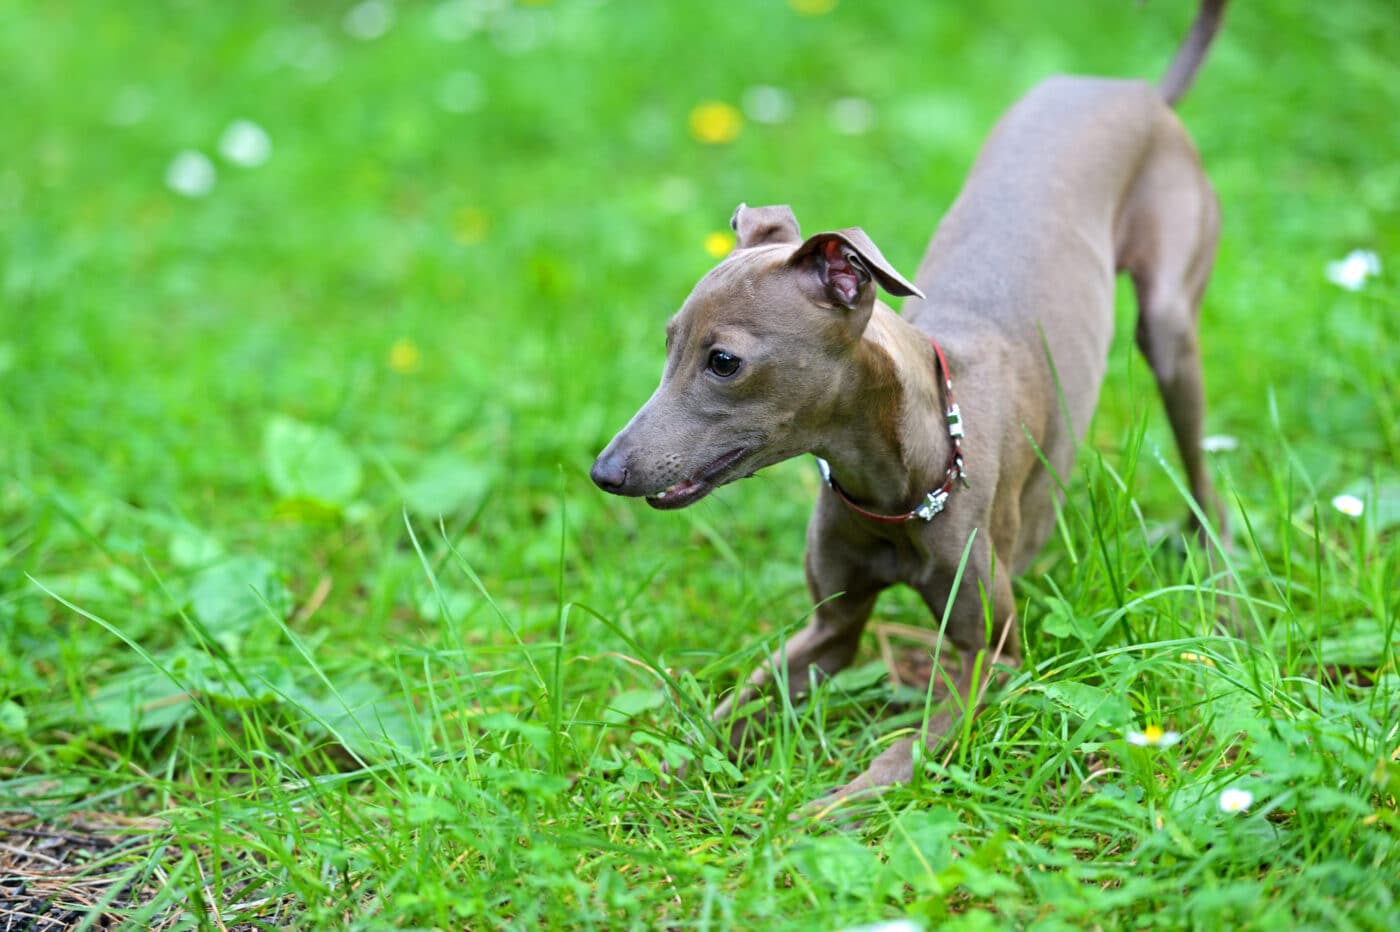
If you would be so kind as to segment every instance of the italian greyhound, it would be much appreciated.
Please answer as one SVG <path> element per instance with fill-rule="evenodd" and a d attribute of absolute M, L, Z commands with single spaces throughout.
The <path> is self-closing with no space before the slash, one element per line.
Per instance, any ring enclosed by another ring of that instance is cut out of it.
<path fill-rule="evenodd" d="M 1139 304 L 1136 339 L 1158 383 L 1194 499 L 1220 523 L 1223 517 L 1200 451 L 1204 403 L 1196 321 L 1218 239 L 1219 205 L 1190 138 L 1172 108 L 1193 79 L 1221 19 L 1224 0 L 1206 0 L 1160 87 L 1138 80 L 1054 76 L 1035 87 L 1000 120 L 935 235 L 912 283 L 895 270 L 860 227 L 803 237 L 788 206 L 738 207 L 731 221 L 737 245 L 697 286 L 668 324 L 664 375 L 653 395 L 597 458 L 590 476 L 607 493 L 641 497 L 658 510 L 687 507 L 723 485 L 800 454 L 814 453 L 824 480 L 807 532 L 806 580 L 816 608 L 809 623 L 713 713 L 737 751 L 760 712 L 736 719 L 736 712 L 781 684 L 795 698 L 850 663 L 879 592 L 898 582 L 917 590 L 963 660 L 952 680 L 965 715 L 976 709 L 974 675 L 995 660 L 1014 668 L 1021 656 L 1011 578 L 1025 569 L 1055 526 L 1059 478 L 1068 476 L 1101 390 L 1113 328 L 1115 274 L 1129 272 Z M 951 712 L 882 752 L 862 775 L 835 793 L 837 799 L 911 779 L 916 739 L 932 747 L 952 728 Z M 907 299 L 900 317 L 877 299 L 877 288 Z"/>

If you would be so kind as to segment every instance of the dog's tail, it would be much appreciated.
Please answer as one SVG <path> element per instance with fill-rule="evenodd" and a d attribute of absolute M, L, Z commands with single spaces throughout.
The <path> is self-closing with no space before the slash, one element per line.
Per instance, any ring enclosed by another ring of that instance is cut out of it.
<path fill-rule="evenodd" d="M 1202 62 L 1221 21 L 1226 0 L 1204 0 L 1186 38 L 1177 53 L 1160 85 L 1161 92 L 1167 103 L 1174 106 L 1186 92 Z"/>

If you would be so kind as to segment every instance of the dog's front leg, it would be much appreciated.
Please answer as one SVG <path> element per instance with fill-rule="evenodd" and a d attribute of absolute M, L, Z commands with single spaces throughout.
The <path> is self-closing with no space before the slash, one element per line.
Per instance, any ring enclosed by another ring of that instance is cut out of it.
<path fill-rule="evenodd" d="M 729 747 L 736 756 L 743 748 L 748 730 L 768 719 L 773 702 L 746 713 L 744 707 L 770 692 L 775 679 L 780 681 L 791 700 L 806 695 L 812 685 L 813 675 L 830 676 L 849 665 L 858 647 L 860 636 L 883 586 L 874 584 L 856 568 L 836 564 L 815 549 L 808 549 L 806 571 L 809 592 L 817 607 L 809 624 L 779 647 L 765 664 L 750 676 L 744 686 L 732 694 L 717 707 L 713 719 L 720 730 L 727 729 Z"/>
<path fill-rule="evenodd" d="M 960 661 L 959 672 L 948 680 L 951 693 L 941 704 L 941 708 L 927 719 L 917 736 L 904 737 L 880 754 L 860 776 L 813 805 L 816 809 L 826 813 L 846 799 L 877 794 L 889 786 L 910 781 L 914 775 L 914 745 L 921 740 L 929 752 L 935 751 L 965 717 L 977 714 L 995 663 L 1019 666 L 1020 648 L 1013 594 L 1008 573 L 990 574 L 989 552 L 974 556 L 969 577 L 964 579 L 959 594 L 947 609 L 941 585 L 936 583 L 919 589 L 935 618 L 948 611 L 947 638 L 956 647 Z M 974 581 L 991 579 L 992 604 L 990 618 L 995 620 L 988 631 L 988 617 L 979 592 L 989 587 Z"/>
<path fill-rule="evenodd" d="M 961 652 L 961 669 L 949 685 L 957 693 L 956 697 L 950 695 L 942 704 L 944 708 L 928 718 L 920 736 L 903 737 L 879 755 L 860 776 L 812 804 L 810 808 L 820 815 L 824 815 L 849 798 L 875 795 L 892 785 L 909 782 L 914 776 L 914 746 L 921 736 L 930 753 L 952 732 L 963 714 L 971 714 L 976 704 L 973 693 L 976 688 L 972 675 L 975 663 L 975 653 Z"/>

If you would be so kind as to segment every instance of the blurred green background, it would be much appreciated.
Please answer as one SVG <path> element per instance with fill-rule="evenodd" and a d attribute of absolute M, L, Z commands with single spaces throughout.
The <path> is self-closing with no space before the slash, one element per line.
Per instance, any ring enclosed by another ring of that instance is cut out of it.
<path fill-rule="evenodd" d="M 712 260 L 703 247 L 738 203 L 792 203 L 806 231 L 862 224 L 898 266 L 910 271 L 997 114 L 1041 76 L 1058 71 L 1157 77 L 1196 11 L 1190 2 L 827 4 L 707 3 L 10 3 L 0 7 L 0 81 L 6 96 L 0 193 L 4 309 L 0 368 L 4 515 L 25 546 L 5 562 L 8 613 L 49 614 L 17 575 L 80 571 L 102 557 L 89 540 L 62 541 L 60 512 L 127 527 L 105 559 L 162 558 L 141 518 L 173 515 L 232 544 L 249 539 L 308 578 L 373 532 L 397 538 L 402 487 L 431 459 L 451 473 L 450 453 L 493 494 L 480 528 L 483 574 L 526 587 L 531 573 L 512 554 L 566 498 L 575 510 L 576 556 L 589 565 L 626 566 L 624 530 L 667 542 L 686 521 L 600 497 L 582 480 L 590 458 L 648 394 L 661 367 L 661 325 Z M 1349 393 L 1358 380 L 1393 389 L 1394 355 L 1369 314 L 1322 280 L 1323 264 L 1360 245 L 1391 256 L 1400 233 L 1400 88 L 1396 15 L 1388 2 L 1239 4 L 1183 110 L 1224 203 L 1225 233 L 1203 323 L 1212 430 L 1240 435 L 1247 448 L 1266 421 L 1271 393 L 1324 482 L 1338 483 L 1398 447 L 1393 392 Z M 267 421 L 278 414 L 334 428 L 366 462 L 358 526 L 308 534 L 280 522 L 261 453 Z M 806 496 L 789 482 L 762 480 L 727 491 L 703 513 L 792 543 Z M 221 136 L 235 120 L 252 120 L 271 140 L 266 164 L 245 169 L 217 153 Z M 707 146 L 690 131 L 691 109 L 713 100 L 737 109 L 735 139 Z M 183 198 L 164 179 L 184 150 L 201 152 L 217 175 L 206 195 Z M 741 110 L 757 86 L 776 88 L 781 122 L 761 123 Z M 1127 418 L 1121 386 L 1105 391 L 1110 432 Z M 865 132 L 839 132 L 841 100 L 870 124 Z M 348 580 L 330 598 L 343 610 L 359 602 Z M 1114 361 L 1126 369 L 1132 353 L 1120 339 Z"/>
<path fill-rule="evenodd" d="M 732 654 L 802 619 L 801 532 L 817 479 L 809 461 L 786 463 L 676 515 L 601 495 L 586 478 L 593 457 L 651 391 L 662 367 L 664 322 L 726 245 L 727 221 L 736 204 L 791 203 L 806 232 L 860 224 L 900 270 L 911 272 L 997 115 L 1040 78 L 1057 71 L 1157 78 L 1195 15 L 1193 2 L 758 0 L 746 3 L 463 0 L 405 3 L 0 0 L 0 745 L 11 798 L 60 806 L 110 791 L 117 807 L 160 805 L 105 773 L 104 750 L 179 781 L 214 760 L 229 709 L 290 709 L 292 735 L 329 692 L 283 637 L 293 630 L 321 670 L 407 748 L 424 741 L 408 714 L 443 667 L 521 715 L 540 699 L 525 671 L 557 650 L 569 663 L 564 702 L 586 729 L 619 693 L 655 706 L 627 665 L 600 660 L 631 645 L 724 686 L 750 660 Z M 1394 271 L 1400 260 L 1400 25 L 1393 0 L 1236 3 L 1182 112 L 1223 202 L 1224 235 L 1202 322 L 1211 432 L 1237 443 L 1215 462 L 1238 513 L 1254 517 L 1263 553 L 1286 552 L 1295 521 L 1344 491 L 1371 502 L 1369 540 L 1393 561 L 1400 357 Z M 1152 442 L 1171 449 L 1151 383 L 1131 344 L 1132 309 L 1123 292 L 1110 378 L 1091 438 L 1110 463 L 1123 463 L 1142 419 Z M 1154 461 L 1129 480 L 1155 529 L 1180 517 L 1179 495 Z M 1357 247 L 1380 255 L 1381 275 L 1354 293 L 1327 281 L 1324 268 Z M 614 625 L 578 622 L 558 645 L 561 602 L 588 603 Z M 1331 600 L 1338 615 L 1382 624 L 1386 594 L 1367 605 Z M 585 771 L 615 740 L 601 734 L 560 769 Z M 206 659 L 211 653 L 273 687 L 235 686 Z M 154 668 L 179 664 L 203 685 L 183 692 Z M 1037 572 L 1071 573 L 1054 543 Z M 1296 573 L 1260 558 L 1256 578 Z M 912 604 L 894 602 L 894 618 L 921 623 Z"/>

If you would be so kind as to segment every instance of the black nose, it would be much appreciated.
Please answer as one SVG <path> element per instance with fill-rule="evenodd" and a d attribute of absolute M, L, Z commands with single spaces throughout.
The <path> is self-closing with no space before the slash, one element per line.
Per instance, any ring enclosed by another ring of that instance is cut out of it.
<path fill-rule="evenodd" d="M 590 477 L 599 488 L 610 493 L 618 493 L 625 484 L 627 477 L 627 469 L 619 458 L 600 456 L 595 462 L 590 472 Z"/>

